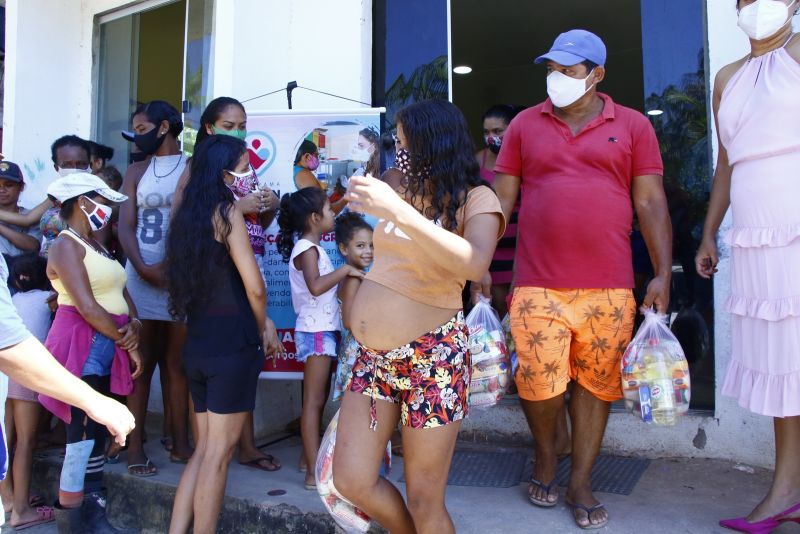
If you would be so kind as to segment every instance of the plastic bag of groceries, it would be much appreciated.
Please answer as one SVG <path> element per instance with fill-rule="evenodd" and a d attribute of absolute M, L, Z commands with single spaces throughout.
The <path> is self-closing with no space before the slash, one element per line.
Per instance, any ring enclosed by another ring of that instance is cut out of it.
<path fill-rule="evenodd" d="M 621 364 L 622 370 L 622 387 L 627 409 L 641 417 L 643 421 L 660 425 L 674 425 L 678 417 L 688 411 L 691 396 L 689 366 L 683 351 L 677 339 L 667 326 L 667 317 L 652 310 L 646 310 L 644 321 L 623 355 Z"/>
<path fill-rule="evenodd" d="M 510 315 L 507 313 L 501 322 L 501 325 L 505 334 L 506 344 L 510 356 L 511 368 L 511 373 L 512 377 L 515 375 L 518 364 L 516 349 L 511 331 L 510 320 Z"/>
<path fill-rule="evenodd" d="M 350 383 L 352 376 L 352 369 L 358 354 L 358 344 L 353 335 L 347 330 L 340 344 L 338 359 L 338 363 L 335 375 L 332 399 L 334 401 L 340 400 L 347 389 Z"/>
<path fill-rule="evenodd" d="M 511 365 L 508 350 L 506 344 L 506 336 L 496 312 L 492 309 L 489 298 L 480 296 L 480 300 L 465 319 L 469 330 L 469 348 L 471 355 L 471 377 L 470 382 L 469 405 L 473 407 L 487 407 L 495 405 L 507 392 L 511 379 Z"/>
<path fill-rule="evenodd" d="M 319 451 L 315 468 L 315 474 L 317 490 L 327 510 L 342 529 L 348 534 L 367 533 L 373 523 L 370 518 L 341 495 L 334 486 L 332 468 L 339 412 L 337 412 L 330 423 L 323 437 Z"/>

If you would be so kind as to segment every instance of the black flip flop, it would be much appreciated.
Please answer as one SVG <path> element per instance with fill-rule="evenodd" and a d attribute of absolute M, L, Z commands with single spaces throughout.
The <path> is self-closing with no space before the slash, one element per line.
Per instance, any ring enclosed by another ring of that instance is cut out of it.
<path fill-rule="evenodd" d="M 602 528 L 608 524 L 608 518 L 603 522 L 596 524 L 591 524 L 591 514 L 601 509 L 605 509 L 605 505 L 601 503 L 590 507 L 581 504 L 568 501 L 565 501 L 567 505 L 571 508 L 575 525 L 584 530 L 594 530 Z M 588 525 L 581 525 L 574 513 L 577 508 L 587 513 Z"/>
<path fill-rule="evenodd" d="M 545 484 L 533 478 L 530 479 L 529 494 L 529 501 L 534 505 L 545 508 L 550 508 L 556 506 L 558 502 L 558 494 L 556 491 L 556 500 L 552 502 L 546 500 L 536 499 L 531 491 L 531 486 L 536 486 L 540 489 L 545 491 L 548 497 L 551 493 L 551 489 L 556 485 L 556 481 L 554 478 L 549 484 Z"/>

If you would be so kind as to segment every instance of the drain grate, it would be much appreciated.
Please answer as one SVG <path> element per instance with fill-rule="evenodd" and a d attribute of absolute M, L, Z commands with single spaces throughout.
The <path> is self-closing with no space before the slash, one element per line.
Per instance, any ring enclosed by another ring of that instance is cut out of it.
<path fill-rule="evenodd" d="M 529 455 L 521 452 L 501 452 L 461 451 L 457 450 L 454 454 L 448 478 L 448 485 L 455 486 L 490 487 L 505 488 L 519 485 Z M 404 476 L 399 481 L 405 482 Z"/>
<path fill-rule="evenodd" d="M 649 459 L 623 457 L 608 455 L 600 455 L 597 460 L 593 469 L 591 477 L 593 491 L 597 492 L 629 495 L 634 489 L 639 480 L 650 464 Z M 559 460 L 556 475 L 559 487 L 567 487 L 571 465 L 570 456 Z M 532 463 L 526 466 L 524 482 L 528 481 L 532 472 Z"/>

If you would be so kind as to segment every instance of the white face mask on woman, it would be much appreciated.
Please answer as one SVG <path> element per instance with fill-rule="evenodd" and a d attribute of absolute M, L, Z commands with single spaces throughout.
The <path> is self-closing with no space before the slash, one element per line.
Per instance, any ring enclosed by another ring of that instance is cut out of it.
<path fill-rule="evenodd" d="M 58 171 L 59 176 L 64 177 L 76 173 L 91 173 L 91 169 L 88 167 L 84 169 L 76 168 L 63 168 L 59 167 L 57 173 Z"/>
<path fill-rule="evenodd" d="M 739 12 L 738 19 L 738 25 L 752 40 L 762 40 L 774 35 L 790 22 L 791 18 L 790 12 L 790 8 L 797 0 L 793 0 L 788 5 L 779 0 L 756 0 L 755 2 L 742 8 Z"/>
<path fill-rule="evenodd" d="M 547 93 L 555 107 L 562 108 L 569 106 L 578 100 L 590 90 L 594 83 L 587 88 L 584 82 L 593 74 L 594 68 L 589 73 L 586 78 L 580 79 L 573 78 L 555 70 L 550 73 L 547 77 Z"/>

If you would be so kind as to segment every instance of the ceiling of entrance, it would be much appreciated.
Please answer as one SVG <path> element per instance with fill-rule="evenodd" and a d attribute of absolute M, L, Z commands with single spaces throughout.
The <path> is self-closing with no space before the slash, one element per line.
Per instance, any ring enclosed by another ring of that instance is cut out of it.
<path fill-rule="evenodd" d="M 468 75 L 453 75 L 453 100 L 463 110 L 474 130 L 484 110 L 494 103 L 533 105 L 546 98 L 544 66 L 532 64 L 535 57 L 547 51 L 558 34 L 571 28 L 583 28 L 598 34 L 605 42 L 608 50 L 607 77 L 600 88 L 620 103 L 639 109 L 643 106 L 642 46 L 639 2 L 631 0 L 562 0 L 558 1 L 536 0 L 455 0 L 451 2 L 452 22 L 452 66 L 469 65 L 474 70 Z"/>

